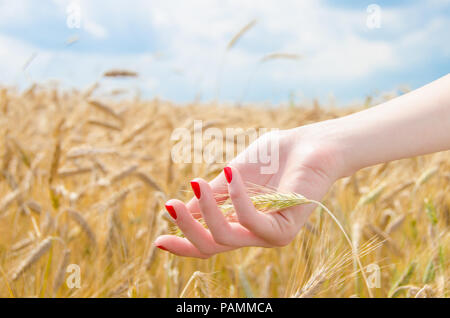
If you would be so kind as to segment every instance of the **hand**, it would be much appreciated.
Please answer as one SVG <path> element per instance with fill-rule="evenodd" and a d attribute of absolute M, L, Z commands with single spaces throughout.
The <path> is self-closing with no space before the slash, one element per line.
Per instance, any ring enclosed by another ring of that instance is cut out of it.
<path fill-rule="evenodd" d="M 194 198 L 186 205 L 178 200 L 168 200 L 166 207 L 185 236 L 185 238 L 169 235 L 160 236 L 155 240 L 155 245 L 177 255 L 190 257 L 207 258 L 215 254 L 246 246 L 258 246 L 267 247 L 284 246 L 290 243 L 307 220 L 314 207 L 310 204 L 295 207 L 272 213 L 264 213 L 256 210 L 247 194 L 246 183 L 269 187 L 281 192 L 296 192 L 310 199 L 320 200 L 339 176 L 339 161 L 332 145 L 325 142 L 321 136 L 322 123 L 319 123 L 294 129 L 268 133 L 260 137 L 230 163 L 227 170 L 229 182 L 223 172 L 209 183 L 199 178 L 193 180 L 191 184 L 198 198 Z M 277 172 L 270 174 L 262 174 L 261 169 L 264 165 L 260 163 L 249 163 L 247 159 L 258 153 L 262 149 L 269 149 L 273 144 L 278 145 L 278 158 L 270 158 L 279 162 Z M 228 193 L 234 206 L 237 217 L 236 222 L 229 222 L 220 211 L 216 200 L 217 194 Z M 204 228 L 195 218 L 201 215 L 209 228 Z"/>
<path fill-rule="evenodd" d="M 270 247 L 287 245 L 305 223 L 313 208 L 311 204 L 296 207 L 268 214 L 256 211 L 246 192 L 245 182 L 273 188 L 281 192 L 295 192 L 303 195 L 309 199 L 320 200 L 337 178 L 350 175 L 359 169 L 384 162 L 450 149 L 450 75 L 446 75 L 428 85 L 379 105 L 344 117 L 284 131 L 264 135 L 252 144 L 229 164 L 230 185 L 222 173 L 208 184 L 203 179 L 194 179 L 192 184 L 198 195 L 186 205 L 178 200 L 167 201 L 167 208 L 187 238 L 166 235 L 156 238 L 155 245 L 178 255 L 205 258 L 218 253 L 246 246 L 259 246 Z M 271 160 L 278 160 L 279 166 L 275 173 L 269 174 L 261 174 L 264 165 L 243 160 L 254 157 L 261 150 L 269 149 L 272 143 L 278 144 L 278 157 L 272 157 Z M 237 222 L 228 222 L 218 208 L 214 194 L 223 194 L 228 192 L 230 196 L 237 214 Z M 205 229 L 195 218 L 201 215 L 205 220 L 209 229 Z"/>

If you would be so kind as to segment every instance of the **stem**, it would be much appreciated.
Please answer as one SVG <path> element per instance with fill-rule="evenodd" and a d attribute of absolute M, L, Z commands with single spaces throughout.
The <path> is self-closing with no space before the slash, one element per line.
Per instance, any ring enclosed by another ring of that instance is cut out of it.
<path fill-rule="evenodd" d="M 347 233 L 339 221 L 329 209 L 319 201 L 311 200 L 307 199 L 311 202 L 319 206 L 324 209 L 337 225 L 343 234 L 344 236 L 351 248 L 355 258 L 357 262 L 364 280 L 370 298 L 373 298 L 373 295 L 369 286 L 367 278 L 365 274 L 364 269 L 361 262 L 358 254 L 354 252 L 353 245 Z"/>
<path fill-rule="evenodd" d="M 186 284 L 179 297 L 179 298 L 183 298 L 185 294 L 186 293 L 188 288 L 191 284 L 193 280 L 197 277 L 197 271 L 193 273 L 190 278 Z"/>
<path fill-rule="evenodd" d="M 6 286 L 9 292 L 10 296 L 10 298 L 15 298 L 14 292 L 12 290 L 9 284 L 7 276 L 2 267 L 0 265 L 0 271 L 4 279 L 5 283 Z"/>

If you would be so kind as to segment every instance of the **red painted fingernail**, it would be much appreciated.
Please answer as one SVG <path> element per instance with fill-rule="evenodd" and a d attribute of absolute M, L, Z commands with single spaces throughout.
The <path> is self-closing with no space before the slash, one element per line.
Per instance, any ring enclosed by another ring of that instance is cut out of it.
<path fill-rule="evenodd" d="M 228 183 L 231 183 L 232 179 L 232 171 L 230 167 L 225 167 L 224 170 L 225 176 Z"/>
<path fill-rule="evenodd" d="M 201 194 L 200 189 L 199 183 L 195 181 L 191 181 L 191 186 L 197 199 L 200 199 Z"/>
<path fill-rule="evenodd" d="M 166 204 L 165 207 L 168 212 L 171 216 L 172 218 L 176 220 L 177 219 L 177 215 L 173 206 L 171 205 Z"/>
<path fill-rule="evenodd" d="M 166 251 L 168 250 L 164 247 L 160 245 L 157 245 L 156 247 L 165 251 Z"/>

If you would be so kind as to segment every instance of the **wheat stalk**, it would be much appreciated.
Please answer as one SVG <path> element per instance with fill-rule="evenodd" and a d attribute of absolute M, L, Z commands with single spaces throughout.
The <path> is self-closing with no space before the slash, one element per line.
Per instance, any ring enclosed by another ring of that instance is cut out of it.
<path fill-rule="evenodd" d="M 418 264 L 414 261 L 412 261 L 404 271 L 402 274 L 395 283 L 394 283 L 389 292 L 388 295 L 389 298 L 393 298 L 397 296 L 398 294 L 402 289 L 401 287 L 406 284 L 408 284 Z"/>
<path fill-rule="evenodd" d="M 415 184 L 414 191 L 417 191 L 418 188 L 429 180 L 439 171 L 439 167 L 437 166 L 435 166 L 428 169 L 422 173 L 416 181 Z"/>
<path fill-rule="evenodd" d="M 187 296 L 187 290 L 188 292 L 190 286 L 193 284 L 193 288 L 195 296 L 195 297 L 200 298 L 210 297 L 210 281 L 209 274 L 198 271 L 195 271 L 191 276 L 182 291 L 179 297 L 182 298 Z"/>
<path fill-rule="evenodd" d="M 227 45 L 220 62 L 219 67 L 217 74 L 217 85 L 216 89 L 217 93 L 216 98 L 218 100 L 220 96 L 221 82 L 222 70 L 224 66 L 226 58 L 226 55 L 236 44 L 244 35 L 245 34 L 257 24 L 257 20 L 255 19 L 248 23 L 237 32 L 231 39 Z"/>
<path fill-rule="evenodd" d="M 89 98 L 93 93 L 100 85 L 98 82 L 95 82 L 89 86 L 85 91 L 83 95 L 83 98 Z"/>
<path fill-rule="evenodd" d="M 120 132 L 122 129 L 121 127 L 112 123 L 108 122 L 106 122 L 94 119 L 89 119 L 87 122 L 87 124 L 96 126 L 109 129 L 111 130 L 118 131 Z"/>
<path fill-rule="evenodd" d="M 42 257 L 50 248 L 52 244 L 52 237 L 47 237 L 47 238 L 41 241 L 28 255 L 17 267 L 13 272 L 11 276 L 12 281 L 15 281 L 17 279 L 28 269 Z"/>
<path fill-rule="evenodd" d="M 240 39 L 242 38 L 245 33 L 246 33 L 257 24 L 257 20 L 255 19 L 251 21 L 239 30 L 232 38 L 229 42 L 227 46 L 227 50 L 229 50 L 234 47 L 239 40 Z"/>
<path fill-rule="evenodd" d="M 268 213 L 284 210 L 288 208 L 300 205 L 309 203 L 313 203 L 312 201 L 307 199 L 302 195 L 293 192 L 289 193 L 269 192 L 263 194 L 255 195 L 250 197 L 251 200 L 256 209 L 263 212 Z M 227 217 L 235 212 L 233 204 L 229 202 L 226 202 L 220 205 L 221 210 Z"/>
<path fill-rule="evenodd" d="M 122 120 L 122 119 L 119 114 L 118 114 L 110 107 L 98 101 L 93 100 L 89 100 L 88 103 L 92 106 L 105 113 L 110 115 L 116 119 L 121 122 Z"/>
<path fill-rule="evenodd" d="M 114 69 L 112 70 L 107 71 L 102 75 L 105 77 L 137 77 L 138 75 L 138 73 L 134 71 L 126 70 Z"/>
<path fill-rule="evenodd" d="M 48 181 L 49 185 L 51 185 L 57 175 L 61 154 L 61 142 L 60 138 L 57 138 L 55 144 L 52 161 L 51 160 L 50 173 L 49 179 Z"/>
<path fill-rule="evenodd" d="M 61 169 L 58 171 L 58 175 L 61 179 L 62 178 L 70 177 L 83 174 L 87 174 L 91 172 L 93 168 L 89 167 L 80 167 L 82 168 L 68 169 Z"/>
<path fill-rule="evenodd" d="M 70 149 L 65 156 L 70 159 L 75 159 L 87 156 L 93 156 L 101 154 L 117 154 L 117 150 L 112 149 L 100 148 L 93 148 L 89 146 L 85 147 L 78 147 Z"/>
<path fill-rule="evenodd" d="M 334 278 L 340 271 L 355 261 L 355 257 L 353 251 L 351 252 L 344 252 L 337 254 L 333 252 L 323 260 L 319 264 L 308 280 L 298 291 L 294 293 L 293 297 L 304 298 L 312 298 L 320 292 L 320 287 L 327 281 Z M 360 247 L 358 256 L 361 257 L 365 256 L 381 246 L 381 242 L 377 243 L 375 239 L 373 239 L 362 245 Z M 334 284 L 335 285 L 339 285 L 345 279 L 341 279 L 341 281 Z M 357 274 L 358 270 L 353 275 Z"/>
<path fill-rule="evenodd" d="M 61 286 L 64 280 L 64 278 L 69 261 L 71 252 L 70 249 L 65 249 L 63 252 L 63 256 L 59 265 L 57 273 L 55 277 L 54 283 L 53 286 L 53 293 L 56 294 Z"/>
<path fill-rule="evenodd" d="M 0 202 L 0 214 L 1 214 L 8 209 L 13 202 L 20 196 L 21 191 L 22 190 L 18 189 L 17 190 L 10 192 L 4 197 L 2 199 Z"/>
<path fill-rule="evenodd" d="M 143 132 L 152 125 L 153 121 L 147 121 L 137 126 L 131 131 L 131 132 L 122 139 L 121 144 L 124 145 L 133 140 L 135 137 Z"/>
<path fill-rule="evenodd" d="M 389 235 L 398 229 L 404 222 L 406 217 L 403 215 L 400 216 L 393 220 L 386 226 L 385 233 Z"/>
<path fill-rule="evenodd" d="M 96 246 L 96 236 L 94 232 L 85 218 L 81 213 L 73 209 L 70 208 L 66 210 L 66 212 L 83 230 L 86 234 L 93 245 L 94 246 Z"/>
<path fill-rule="evenodd" d="M 298 54 L 291 53 L 275 52 L 276 53 L 271 53 L 266 55 L 262 58 L 260 59 L 260 63 L 264 63 L 272 60 L 281 59 L 293 60 L 297 60 L 301 59 L 302 56 Z"/>
<path fill-rule="evenodd" d="M 10 251 L 12 252 L 16 252 L 25 248 L 35 242 L 35 237 L 31 236 L 32 237 L 27 237 L 17 242 L 11 246 Z"/>
<path fill-rule="evenodd" d="M 135 173 L 136 178 L 137 177 L 147 185 L 155 190 L 160 192 L 164 192 L 160 186 L 158 184 L 151 176 L 146 174 L 143 172 L 138 171 L 136 172 Z"/>
<path fill-rule="evenodd" d="M 360 207 L 373 202 L 380 196 L 386 187 L 386 183 L 381 183 L 376 187 L 366 194 L 362 196 L 356 205 L 355 210 L 356 210 Z"/>
<path fill-rule="evenodd" d="M 110 182 L 110 184 L 112 184 L 121 180 L 125 178 L 135 172 L 139 166 L 137 164 L 133 164 L 129 166 L 120 171 L 119 171 L 111 177 Z"/>

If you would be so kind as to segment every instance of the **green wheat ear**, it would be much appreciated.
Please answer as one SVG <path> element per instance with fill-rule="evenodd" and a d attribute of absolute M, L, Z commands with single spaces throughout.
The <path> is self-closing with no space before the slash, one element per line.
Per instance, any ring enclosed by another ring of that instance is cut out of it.
<path fill-rule="evenodd" d="M 270 192 L 251 196 L 250 198 L 253 204 L 257 210 L 268 213 L 272 212 L 281 211 L 291 207 L 297 206 L 302 204 L 311 203 L 311 201 L 307 199 L 303 196 L 299 194 L 295 193 L 286 193 Z M 227 215 L 234 213 L 234 208 L 232 203 L 229 200 L 218 206 L 224 214 Z"/>
<path fill-rule="evenodd" d="M 266 213 L 270 213 L 284 210 L 288 208 L 294 207 L 299 205 L 311 203 L 316 203 L 310 200 L 303 196 L 303 195 L 291 192 L 292 193 L 284 193 L 272 191 L 266 193 L 250 195 L 250 199 L 257 210 Z M 220 204 L 219 203 L 219 208 L 224 215 L 229 219 L 236 217 L 235 209 L 230 199 L 227 200 Z M 173 234 L 181 237 L 185 237 L 177 226 L 174 230 Z M 201 217 L 196 221 L 199 221 L 206 229 L 207 227 L 206 223 Z"/>

